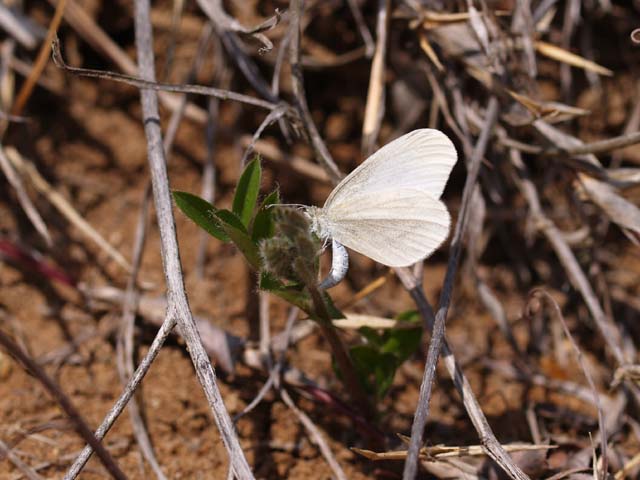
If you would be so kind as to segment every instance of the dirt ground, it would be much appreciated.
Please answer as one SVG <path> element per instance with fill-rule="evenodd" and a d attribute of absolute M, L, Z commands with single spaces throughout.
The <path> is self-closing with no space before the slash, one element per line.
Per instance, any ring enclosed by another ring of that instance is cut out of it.
<path fill-rule="evenodd" d="M 541 285 L 556 299 L 606 405 L 621 407 L 608 433 L 610 474 L 617 472 L 640 451 L 640 419 L 631 394 L 609 387 L 617 366 L 587 307 L 549 243 L 527 218 L 529 208 L 499 163 L 509 154 L 489 148 L 481 177 L 485 193 L 497 184 L 496 197 L 488 200 L 479 264 L 472 264 L 464 252 L 457 272 L 447 323 L 447 339 L 500 443 L 535 443 L 535 434 L 554 449 L 514 454 L 515 461 L 533 479 L 576 468 L 571 478 L 590 478 L 591 433 L 599 431 L 597 410 L 585 394 L 567 392 L 566 382 L 591 392 L 567 340 L 551 315 L 527 316 L 528 292 Z M 27 190 L 53 236 L 50 247 L 34 229 L 8 181 L 0 190 L 0 327 L 57 383 L 93 429 L 98 426 L 124 388 L 116 364 L 116 344 L 123 306 L 87 294 L 109 287 L 125 290 L 129 275 L 25 179 Z M 9 125 L 1 144 L 29 159 L 58 193 L 121 254 L 131 260 L 144 194 L 150 180 L 138 89 L 112 81 L 71 76 L 49 62 L 23 113 L 31 121 Z M 574 243 L 574 251 L 608 316 L 621 330 L 629 353 L 639 346 L 640 255 L 634 230 L 627 235 L 593 204 L 577 206 L 581 199 L 569 192 L 577 180 L 573 167 L 532 155 L 526 159 L 549 216 L 567 234 L 586 227 L 588 239 Z M 182 339 L 174 335 L 162 349 L 136 395 L 158 461 L 167 478 L 228 478 L 228 457 Z M 638 107 L 640 48 L 629 39 L 632 28 L 640 26 L 638 2 L 613 2 L 612 10 L 603 13 L 595 1 L 585 3 L 570 49 L 612 69 L 614 76 L 593 77 L 574 67 L 569 104 L 591 112 L 559 126 L 586 142 L 619 136 Z M 422 346 L 398 370 L 388 394 L 376 404 L 378 415 L 363 428 L 349 409 L 298 387 L 286 387 L 298 408 L 317 426 L 348 479 L 402 478 L 402 461 L 390 460 L 374 462 L 350 450 L 354 447 L 380 451 L 406 449 L 395 434 L 410 435 L 430 336 L 424 333 Z M 55 398 L 4 349 L 0 349 L 0 479 L 26 478 L 24 463 L 43 478 L 61 478 L 85 444 Z M 174 212 L 188 297 L 193 313 L 256 348 L 258 299 L 255 277 L 234 246 L 208 238 L 202 278 L 196 270 L 202 231 L 176 208 Z M 292 410 L 273 391 L 237 424 L 238 438 L 257 479 L 333 478 L 332 470 Z M 363 160 L 359 143 L 372 61 L 362 57 L 344 64 L 306 69 L 304 78 L 311 114 L 341 171 L 348 172 Z M 348 278 L 331 292 L 336 306 L 389 319 L 417 307 L 398 279 L 384 267 L 354 252 Z M 214 148 L 216 206 L 230 208 L 246 142 L 265 117 L 264 111 L 227 101 L 219 102 Z M 171 33 L 171 1 L 152 4 L 158 72 L 166 71 L 167 52 L 175 41 L 169 82 L 182 83 L 191 68 L 205 18 L 194 2 L 188 2 L 176 37 Z M 442 361 L 438 366 L 425 437 L 426 445 L 474 446 L 481 443 Z M 302 53 L 322 61 L 362 45 L 345 2 L 313 2 Z M 207 150 L 206 126 L 185 118 L 178 129 L 168 166 L 171 188 L 200 194 Z M 348 393 L 335 373 L 328 343 L 316 328 L 287 349 L 286 363 L 348 406 Z M 321 205 L 332 186 L 264 153 L 262 194 L 277 187 L 286 202 Z M 132 2 L 74 1 L 134 60 L 135 52 Z M 269 376 L 238 358 L 233 373 L 217 368 L 219 387 L 230 416 L 240 413 L 256 396 Z M 129 479 L 155 477 L 136 442 L 129 414 L 125 411 L 105 438 L 105 446 Z M 138 282 L 144 299 L 161 303 L 166 288 L 155 212 L 152 208 Z M 400 10 L 392 22 L 386 83 L 390 93 L 417 54 L 427 61 Z M 119 71 L 64 19 L 59 33 L 65 58 L 70 65 Z M 228 57 L 222 73 L 215 71 L 218 57 L 207 57 L 193 83 L 219 86 L 251 95 L 257 95 Z M 448 243 L 425 262 L 423 277 L 427 299 L 437 307 L 451 251 Z M 537 98 L 565 103 L 558 63 L 545 57 L 538 62 Z M 246 25 L 255 25 L 289 2 L 228 2 L 227 10 Z M 399 127 L 409 130 L 430 124 L 429 97 L 425 110 L 408 126 L 390 99 L 378 142 L 383 145 Z M 161 313 L 136 316 L 136 360 L 143 358 L 163 317 Z M 466 168 L 458 161 L 443 197 L 455 221 L 459 216 Z M 313 151 L 302 138 L 288 146 L 275 123 L 261 135 L 282 151 L 313 161 Z M 481 278 L 500 304 L 520 356 L 481 298 L 475 278 Z M 604 166 L 639 167 L 640 149 L 634 146 L 598 155 Z M 463 457 L 469 478 L 502 478 L 496 465 L 482 456 Z M 284 330 L 289 306 L 271 295 L 268 314 L 273 335 Z M 54 12 L 49 2 L 26 2 L 24 14 L 47 29 Z M 255 40 L 244 43 L 265 77 L 270 79 L 274 56 L 258 56 Z M 462 89 L 471 102 L 485 103 L 482 84 L 466 79 Z M 109 475 L 94 454 L 79 478 L 103 478 Z M 420 472 L 421 478 L 463 478 L 463 469 L 438 472 L 436 468 Z M 380 276 L 387 281 L 373 293 L 353 303 L 354 295 Z M 374 35 L 376 2 L 358 2 Z M 551 29 L 562 32 L 565 2 L 560 2 Z M 628 202 L 638 204 L 640 188 L 632 186 L 623 193 Z M 291 84 L 287 70 L 282 77 L 283 97 L 291 98 Z M 36 51 L 16 49 L 15 56 L 31 63 Z M 360 341 L 355 331 L 341 335 L 350 345 Z M 425 75 L 410 80 L 429 92 Z M 549 33 L 544 40 L 560 45 L 562 36 Z M 637 467 L 616 478 L 638 478 Z M 207 99 L 194 97 L 190 100 L 206 110 Z M 162 107 L 164 130 L 172 112 Z M 507 1 L 490 4 L 508 10 L 514 5 Z M 518 137 L 539 146 L 527 132 Z M 271 39 L 278 48 L 282 32 Z M 25 77 L 16 75 L 17 91 Z M 222 48 L 216 39 L 211 51 Z"/>

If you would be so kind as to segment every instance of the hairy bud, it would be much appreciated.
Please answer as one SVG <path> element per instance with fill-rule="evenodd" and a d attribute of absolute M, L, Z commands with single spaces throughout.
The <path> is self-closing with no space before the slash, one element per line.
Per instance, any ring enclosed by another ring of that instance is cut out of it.
<path fill-rule="evenodd" d="M 265 269 L 276 276 L 290 280 L 302 282 L 307 285 L 317 283 L 318 267 L 318 256 L 321 250 L 318 239 L 310 233 L 308 217 L 301 210 L 289 208 L 279 208 L 274 216 L 275 224 L 275 233 L 273 237 L 262 242 L 260 246 L 260 251 Z"/>

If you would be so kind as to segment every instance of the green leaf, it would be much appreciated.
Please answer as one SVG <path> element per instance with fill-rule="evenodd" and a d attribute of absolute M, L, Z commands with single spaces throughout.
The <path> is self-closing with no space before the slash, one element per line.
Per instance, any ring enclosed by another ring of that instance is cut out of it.
<path fill-rule="evenodd" d="M 374 371 L 375 367 L 379 360 L 379 352 L 373 347 L 366 345 L 355 345 L 348 350 L 358 377 L 361 383 L 365 388 L 368 393 L 372 394 L 376 391 Z M 334 369 L 338 374 L 340 373 L 335 364 Z"/>
<path fill-rule="evenodd" d="M 375 347 L 378 351 L 384 344 L 384 340 L 383 336 L 374 329 L 370 327 L 362 327 L 358 329 L 358 330 L 361 335 L 365 338 L 368 344 Z"/>
<path fill-rule="evenodd" d="M 274 209 L 269 206 L 280 203 L 279 194 L 278 190 L 275 190 L 264 199 L 253 221 L 252 234 L 252 239 L 257 242 L 262 239 L 273 237 L 275 225 L 273 218 Z"/>
<path fill-rule="evenodd" d="M 367 327 L 360 328 L 359 331 L 365 341 L 364 344 L 352 347 L 351 351 L 358 374 L 370 387 L 370 391 L 375 393 L 379 399 L 384 396 L 392 384 L 395 373 L 398 367 L 414 353 L 420 347 L 422 328 L 419 315 L 414 310 L 398 315 L 398 319 L 407 322 L 416 323 L 416 328 L 387 330 L 382 333 Z"/>
<path fill-rule="evenodd" d="M 384 334 L 385 341 L 381 348 L 381 352 L 391 354 L 397 358 L 399 363 L 401 363 L 410 357 L 415 352 L 416 352 L 420 345 L 422 329 L 420 327 L 415 329 L 401 329 L 389 330 Z"/>
<path fill-rule="evenodd" d="M 381 398 L 385 395 L 393 383 L 396 371 L 399 365 L 399 362 L 395 361 L 392 355 L 382 353 L 378 362 L 374 373 L 376 382 L 376 395 Z"/>
<path fill-rule="evenodd" d="M 398 360 L 400 364 L 410 357 L 419 348 L 422 335 L 422 324 L 420 314 L 415 310 L 408 310 L 397 315 L 396 319 L 404 322 L 415 323 L 416 329 L 393 329 L 385 331 L 382 336 L 383 342 L 380 346 L 380 350 L 383 352 L 394 354 Z"/>
<path fill-rule="evenodd" d="M 330 295 L 325 291 L 323 293 L 323 297 L 325 301 L 329 314 L 332 319 L 342 319 L 346 317 L 335 305 Z"/>
<path fill-rule="evenodd" d="M 396 315 L 395 318 L 400 321 L 407 322 L 416 323 L 416 327 L 417 326 L 421 325 L 421 316 L 417 310 L 413 309 L 414 310 L 407 310 Z"/>
<path fill-rule="evenodd" d="M 397 359 L 391 354 L 379 352 L 374 346 L 366 345 L 358 345 L 350 348 L 350 354 L 359 377 L 369 392 L 375 393 L 378 398 L 382 398 L 392 384 L 398 365 Z"/>
<path fill-rule="evenodd" d="M 246 229 L 234 213 L 227 210 L 217 210 L 217 217 L 222 221 L 221 225 L 225 232 L 237 247 L 243 254 L 252 267 L 256 270 L 260 270 L 261 266 L 259 252 L 257 244 L 253 242 Z"/>
<path fill-rule="evenodd" d="M 248 235 L 248 231 L 238 216 L 234 213 L 226 209 L 220 209 L 215 212 L 215 214 L 222 223 L 234 228 Z"/>
<path fill-rule="evenodd" d="M 233 202 L 232 210 L 240 219 L 245 227 L 249 226 L 257 201 L 260 187 L 261 175 L 261 168 L 258 156 L 257 157 L 247 164 L 239 180 L 234 197 Z"/>
<path fill-rule="evenodd" d="M 297 284 L 286 285 L 274 276 L 268 272 L 262 271 L 260 275 L 259 285 L 259 289 L 267 291 L 282 298 L 288 302 L 298 307 L 308 314 L 312 314 L 313 310 L 313 305 L 310 297 L 305 291 L 301 290 L 301 286 Z"/>
<path fill-rule="evenodd" d="M 263 270 L 260 275 L 259 282 L 259 289 L 267 291 L 272 291 L 285 288 L 284 284 L 280 280 L 270 273 Z"/>
<path fill-rule="evenodd" d="M 184 214 L 200 227 L 216 238 L 224 242 L 228 242 L 230 238 L 222 227 L 220 221 L 216 218 L 217 212 L 215 207 L 205 200 L 197 196 L 187 192 L 177 191 L 172 191 L 173 197 L 176 204 Z"/>

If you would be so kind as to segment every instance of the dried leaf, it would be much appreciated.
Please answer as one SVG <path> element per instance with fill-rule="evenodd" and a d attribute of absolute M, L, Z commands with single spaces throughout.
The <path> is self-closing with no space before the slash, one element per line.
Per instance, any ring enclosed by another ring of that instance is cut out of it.
<path fill-rule="evenodd" d="M 606 76 L 613 76 L 613 71 L 610 70 L 592 61 L 549 43 L 541 41 L 536 41 L 534 44 L 538 53 L 553 59 L 570 65 L 582 69 Z"/>
<path fill-rule="evenodd" d="M 585 174 L 579 174 L 579 178 L 584 188 L 590 199 L 604 211 L 612 221 L 623 227 L 640 234 L 640 209 L 635 205 L 624 199 L 615 192 L 614 188 L 607 184 Z"/>
<path fill-rule="evenodd" d="M 423 51 L 429 58 L 439 71 L 442 72 L 445 70 L 436 53 L 433 49 L 428 39 L 427 35 L 422 31 L 419 36 L 419 44 Z"/>
<path fill-rule="evenodd" d="M 614 169 L 605 169 L 606 173 L 612 184 L 619 188 L 628 188 L 640 185 L 640 168 L 618 168 Z"/>
<path fill-rule="evenodd" d="M 541 119 L 551 123 L 556 123 L 570 120 L 576 117 L 589 115 L 591 112 L 588 110 L 563 104 L 558 102 L 551 102 L 539 101 L 522 94 L 515 92 L 511 90 L 507 90 L 508 94 L 528 111 L 530 115 L 518 120 L 514 120 L 510 123 L 515 126 L 526 125 L 536 119 Z M 519 121 L 523 121 L 523 123 L 516 123 Z"/>
<path fill-rule="evenodd" d="M 358 329 L 364 327 L 368 327 L 374 329 L 416 329 L 416 323 L 415 323 L 369 315 L 350 313 L 345 313 L 346 318 L 333 320 L 333 323 L 336 327 L 344 329 Z"/>
<path fill-rule="evenodd" d="M 486 454 L 484 447 L 480 445 L 462 446 L 457 446 L 435 445 L 436 446 L 424 447 L 420 450 L 421 457 L 426 460 L 437 461 L 444 458 L 478 456 L 485 456 Z M 377 461 L 388 460 L 404 460 L 408 452 L 402 451 L 377 452 L 356 448 L 352 448 L 351 450 L 371 460 Z M 558 447 L 552 445 L 515 443 L 502 445 L 506 451 L 511 453 L 516 452 L 538 452 L 556 448 Z M 401 436 L 401 440 L 403 437 L 409 441 L 407 437 Z"/>
<path fill-rule="evenodd" d="M 471 27 L 484 51 L 488 54 L 490 50 L 489 35 L 488 31 L 481 15 L 479 11 L 474 7 L 470 6 L 468 10 L 469 16 L 469 24 Z"/>

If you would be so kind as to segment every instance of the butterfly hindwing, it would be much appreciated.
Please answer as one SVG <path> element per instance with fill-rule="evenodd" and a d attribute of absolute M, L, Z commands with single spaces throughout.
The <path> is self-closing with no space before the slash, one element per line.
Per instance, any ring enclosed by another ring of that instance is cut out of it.
<path fill-rule="evenodd" d="M 445 205 L 419 189 L 409 188 L 398 189 L 394 187 L 372 192 L 365 191 L 348 197 L 347 201 L 332 203 L 329 208 L 324 208 L 324 214 L 334 240 L 387 266 L 397 267 L 410 265 L 430 255 L 447 238 L 450 224 L 450 217 Z"/>

